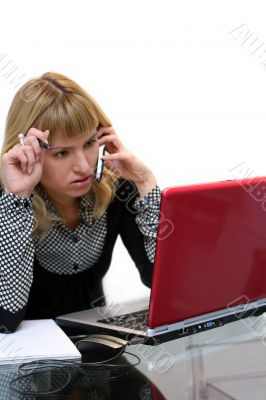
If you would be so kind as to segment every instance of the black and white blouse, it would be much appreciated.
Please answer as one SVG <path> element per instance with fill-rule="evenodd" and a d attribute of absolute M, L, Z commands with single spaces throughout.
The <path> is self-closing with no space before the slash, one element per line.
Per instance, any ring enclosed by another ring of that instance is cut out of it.
<path fill-rule="evenodd" d="M 5 324 L 1 320 L 1 308 L 5 319 L 6 312 L 15 315 L 19 310 L 29 308 L 29 317 L 49 317 L 49 315 L 37 312 L 36 295 L 41 308 L 42 299 L 46 298 L 45 290 L 49 290 L 47 286 L 58 284 L 53 299 L 56 304 L 56 298 L 62 288 L 76 296 L 75 291 L 79 294 L 83 291 L 89 291 L 88 286 L 93 293 L 93 284 L 98 288 L 90 300 L 102 294 L 101 281 L 111 262 L 111 254 L 117 235 L 120 234 L 124 243 L 140 272 L 140 276 L 145 284 L 150 285 L 152 266 L 154 261 L 160 205 L 161 192 L 158 186 L 154 187 L 144 198 L 140 198 L 133 184 L 128 181 L 121 180 L 115 198 L 101 218 L 96 221 L 92 215 L 94 203 L 93 197 L 88 194 L 81 198 L 80 206 L 81 222 L 75 230 L 70 230 L 62 221 L 54 221 L 46 237 L 37 237 L 32 234 L 34 222 L 33 204 L 34 194 L 27 200 L 11 193 L 7 194 L 3 192 L 0 197 L 0 309 L 0 326 Z M 55 208 L 40 187 L 38 191 L 44 200 L 47 207 L 51 212 L 56 214 Z M 73 302 L 81 309 L 88 306 L 88 300 L 73 300 L 70 307 L 71 298 L 68 309 L 72 308 Z M 57 307 L 51 306 L 51 314 L 67 311 L 58 305 Z M 31 299 L 35 302 L 33 306 L 26 307 Z M 82 287 L 87 279 L 88 287 Z"/>

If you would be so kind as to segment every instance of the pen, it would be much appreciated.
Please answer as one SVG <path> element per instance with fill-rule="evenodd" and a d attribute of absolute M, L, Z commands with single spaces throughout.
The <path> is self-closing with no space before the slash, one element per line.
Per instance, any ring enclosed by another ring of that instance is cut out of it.
<path fill-rule="evenodd" d="M 38 138 L 37 140 L 38 140 L 40 147 L 44 148 L 48 150 L 51 150 L 51 148 L 49 144 Z"/>
<path fill-rule="evenodd" d="M 44 148 L 48 150 L 51 150 L 51 146 L 49 144 L 38 138 L 37 137 L 38 142 L 40 146 L 40 147 Z M 24 141 L 25 137 L 23 133 L 21 133 L 18 135 L 19 143 L 20 145 L 24 145 Z"/>

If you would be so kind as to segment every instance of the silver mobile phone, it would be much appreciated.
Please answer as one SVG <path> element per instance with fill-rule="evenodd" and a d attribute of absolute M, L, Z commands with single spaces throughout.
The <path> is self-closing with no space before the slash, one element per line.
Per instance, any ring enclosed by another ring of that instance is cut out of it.
<path fill-rule="evenodd" d="M 97 162 L 95 170 L 95 177 L 96 181 L 100 181 L 102 177 L 104 165 L 104 161 L 100 158 L 105 154 L 105 145 L 101 145 L 100 147 L 99 145 L 99 153 Z"/>

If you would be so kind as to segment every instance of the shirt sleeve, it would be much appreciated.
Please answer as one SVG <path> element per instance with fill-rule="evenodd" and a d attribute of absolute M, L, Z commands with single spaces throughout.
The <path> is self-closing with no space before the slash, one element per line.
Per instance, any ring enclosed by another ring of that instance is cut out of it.
<path fill-rule="evenodd" d="M 140 230 L 144 237 L 145 250 L 149 259 L 152 263 L 154 262 L 156 246 L 157 233 L 159 221 L 160 209 L 161 196 L 161 192 L 160 188 L 156 185 L 147 195 L 141 198 L 137 197 L 135 201 L 134 206 L 137 211 L 136 222 Z"/>
<path fill-rule="evenodd" d="M 27 199 L 20 197 L 11 193 L 3 193 L 0 197 L 0 228 L 1 232 L 0 239 L 0 326 L 7 331 L 14 331 L 23 318 L 24 314 L 23 310 L 26 310 L 26 306 L 33 278 L 34 244 L 33 246 L 32 234 L 34 223 L 34 215 L 32 206 L 34 195 Z"/>

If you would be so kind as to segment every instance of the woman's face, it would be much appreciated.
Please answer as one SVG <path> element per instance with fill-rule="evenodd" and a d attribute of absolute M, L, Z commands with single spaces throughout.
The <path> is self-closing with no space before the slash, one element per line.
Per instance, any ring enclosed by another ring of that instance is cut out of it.
<path fill-rule="evenodd" d="M 51 145 L 51 151 L 44 150 L 44 155 L 43 174 L 40 182 L 50 198 L 65 203 L 81 196 L 87 193 L 91 185 L 94 178 L 94 170 L 97 162 L 99 147 L 98 143 L 97 132 L 95 132 L 85 134 L 76 138 L 68 139 L 63 139 L 58 135 Z"/>

